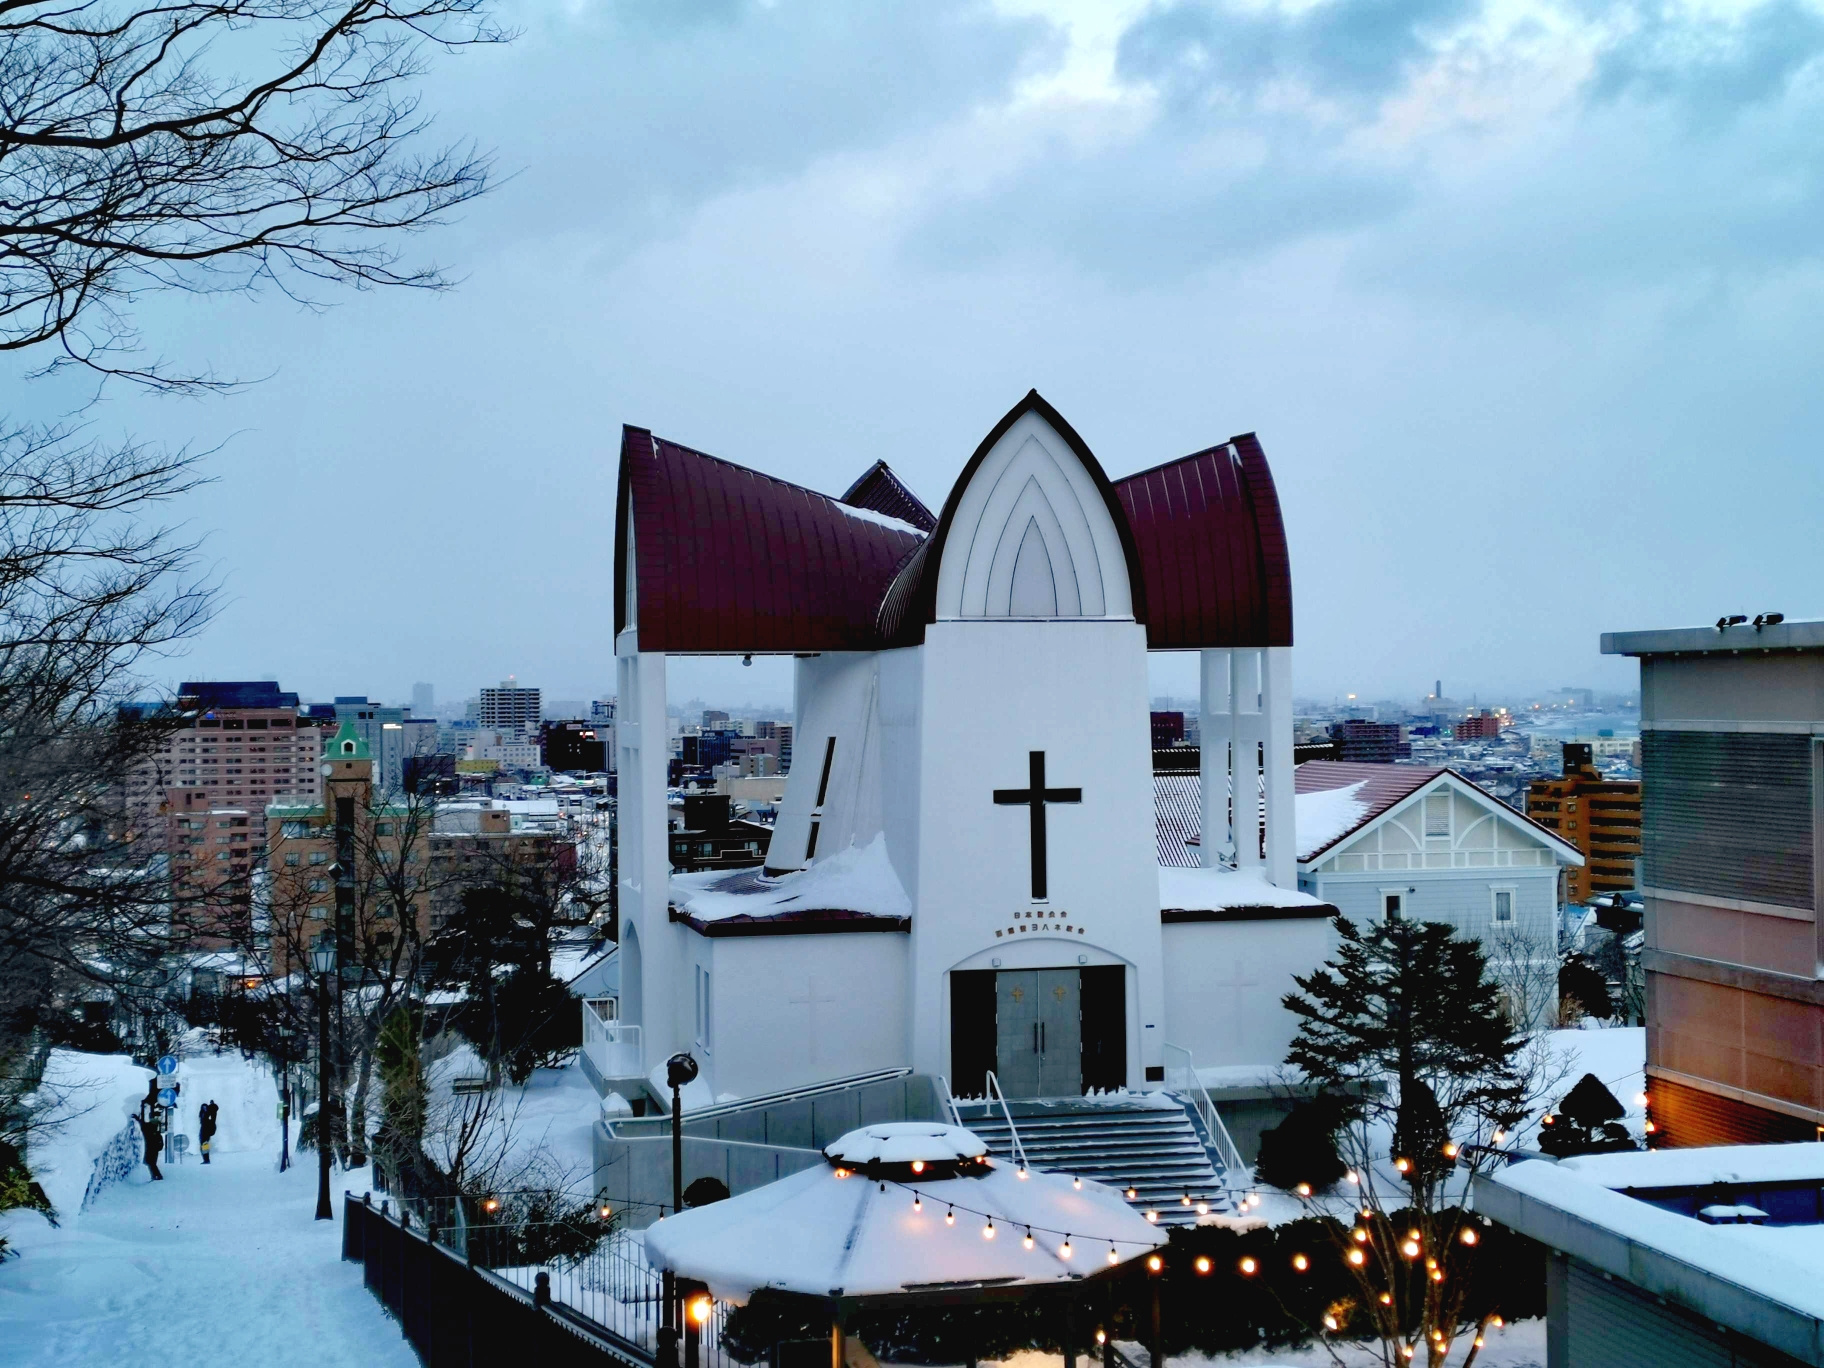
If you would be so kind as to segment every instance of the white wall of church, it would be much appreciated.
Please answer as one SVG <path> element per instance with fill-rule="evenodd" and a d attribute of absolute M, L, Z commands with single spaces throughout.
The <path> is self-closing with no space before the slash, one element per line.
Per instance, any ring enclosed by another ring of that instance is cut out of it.
<path fill-rule="evenodd" d="M 746 1096 L 907 1064 L 906 1000 L 908 937 L 898 933 L 709 937 L 690 935 L 692 1047 L 706 1064 L 713 1093 Z M 709 989 L 707 1020 L 697 1001 L 705 971 Z"/>
<path fill-rule="evenodd" d="M 1280 1003 L 1285 994 L 1295 990 L 1294 974 L 1308 974 L 1329 956 L 1334 938 L 1328 921 L 1320 917 L 1254 922 L 1173 923 L 1163 927 L 1164 987 L 1168 1006 L 1163 1038 L 1190 1051 L 1198 1068 L 1225 1065 L 1281 1063 L 1296 1029 L 1296 1020 Z"/>
<path fill-rule="evenodd" d="M 831 653 L 794 660 L 796 698 L 793 767 L 766 861 L 768 869 L 803 869 L 813 823 L 818 827 L 815 855 L 826 859 L 853 844 L 867 844 L 881 831 L 881 761 L 878 700 L 880 657 L 873 653 Z M 826 754 L 830 760 L 829 781 L 820 807 L 818 800 Z"/>
<path fill-rule="evenodd" d="M 1123 617 L 1133 612 L 1121 537 L 1093 478 L 1063 438 L 1037 412 L 1027 412 L 1004 433 L 977 468 L 957 505 L 938 575 L 935 606 L 939 618 Z"/>
<path fill-rule="evenodd" d="M 981 621 L 933 623 L 916 664 L 921 677 L 917 825 L 926 838 L 918 848 L 913 931 L 912 1063 L 923 1072 L 948 1073 L 951 1059 L 945 975 L 953 968 L 1030 937 L 1036 911 L 1070 930 L 1046 934 L 1040 944 L 1055 945 L 1054 966 L 1076 966 L 1079 948 L 1094 947 L 1134 966 L 1134 994 L 1129 998 L 1130 1083 L 1140 1084 L 1145 1066 L 1159 1064 L 1163 999 L 1144 628 L 1131 622 L 1051 621 Z M 1049 897 L 1041 904 L 1032 899 L 1029 808 L 994 804 L 993 790 L 1027 787 L 1030 751 L 1046 752 L 1046 787 L 1081 787 L 1082 802 L 1047 805 Z"/>

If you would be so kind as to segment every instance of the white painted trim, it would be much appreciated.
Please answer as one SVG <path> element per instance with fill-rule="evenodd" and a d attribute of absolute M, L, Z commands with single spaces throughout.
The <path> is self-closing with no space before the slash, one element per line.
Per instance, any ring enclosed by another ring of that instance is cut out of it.
<path fill-rule="evenodd" d="M 1809 910 L 1666 889 L 1644 887 L 1639 890 L 1643 897 L 1695 906 L 1721 909 L 1796 921 L 1811 922 L 1815 920 L 1813 912 Z"/>
<path fill-rule="evenodd" d="M 1389 897 L 1398 897 L 1400 904 L 1399 920 L 1406 920 L 1407 900 L 1411 890 L 1408 886 L 1395 888 L 1381 887 L 1378 891 L 1377 913 L 1383 921 L 1387 921 L 1387 901 Z"/>
<path fill-rule="evenodd" d="M 1502 820 L 1532 838 L 1542 847 L 1568 857 L 1560 860 L 1560 864 L 1569 867 L 1583 867 L 1585 859 L 1575 846 L 1491 796 L 1453 771 L 1446 769 L 1430 781 L 1385 811 L 1362 824 L 1308 859 L 1300 858 L 1298 868 L 1307 872 L 1345 852 L 1358 840 L 1394 817 L 1408 811 L 1440 785 L 1449 785 L 1483 807 L 1485 812 Z"/>
<path fill-rule="evenodd" d="M 1518 885 L 1502 884 L 1490 884 L 1489 888 L 1490 898 L 1490 927 L 1507 926 L 1512 927 L 1517 925 L 1516 906 L 1519 889 Z M 1505 920 L 1498 917 L 1498 896 L 1506 892 L 1509 896 L 1509 915 Z"/>

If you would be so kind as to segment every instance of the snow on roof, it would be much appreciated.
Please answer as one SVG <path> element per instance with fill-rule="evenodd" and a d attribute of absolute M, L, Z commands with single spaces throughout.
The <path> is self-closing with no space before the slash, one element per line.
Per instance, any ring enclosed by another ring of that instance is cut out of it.
<path fill-rule="evenodd" d="M 1295 800 L 1295 830 L 1299 844 L 1301 859 L 1307 859 L 1358 827 L 1370 812 L 1372 805 L 1363 795 L 1368 783 L 1364 780 L 1347 786 L 1297 794 Z"/>
<path fill-rule="evenodd" d="M 1263 870 L 1256 868 L 1237 870 L 1222 868 L 1175 868 L 1161 865 L 1159 869 L 1160 912 L 1213 912 L 1259 908 L 1306 910 L 1315 916 L 1332 910 L 1329 904 L 1299 890 L 1277 887 L 1267 881 Z"/>
<path fill-rule="evenodd" d="M 884 833 L 864 846 L 853 845 L 802 870 L 771 877 L 752 869 L 734 872 L 714 871 L 675 875 L 671 879 L 671 904 L 694 920 L 712 922 L 735 916 L 766 918 L 813 911 L 841 911 L 877 917 L 904 919 L 911 917 L 911 903 L 889 860 Z"/>
<path fill-rule="evenodd" d="M 910 1121 L 875 1124 L 847 1132 L 825 1148 L 825 1157 L 853 1166 L 861 1166 L 871 1162 L 898 1164 L 919 1161 L 935 1162 L 974 1158 L 988 1152 L 985 1143 L 968 1129 L 935 1122 Z"/>
<path fill-rule="evenodd" d="M 845 514 L 892 530 L 911 534 L 922 539 L 928 535 L 926 531 L 902 520 L 879 512 L 873 509 L 838 502 L 835 506 L 837 510 Z"/>
<path fill-rule="evenodd" d="M 739 1303 L 767 1287 L 824 1298 L 881 1296 L 909 1292 L 1066 1283 L 1106 1269 L 1111 1246 L 1123 1264 L 1167 1242 L 1164 1230 L 1148 1223 L 1112 1189 L 1086 1179 L 1078 1190 L 1067 1175 L 1031 1171 L 1022 1179 L 1012 1167 L 994 1161 L 979 1175 L 908 1184 L 871 1181 L 858 1174 L 840 1178 L 832 1166 L 822 1163 L 760 1188 L 662 1219 L 644 1231 L 646 1254 L 654 1266 L 705 1282 L 714 1296 Z M 990 1218 L 997 1237 L 983 1238 Z M 1023 1246 L 1028 1227 L 1035 1247 Z"/>
<path fill-rule="evenodd" d="M 1571 1221 L 1646 1248 L 1688 1267 L 1816 1319 L 1824 1319 L 1824 1225 L 1713 1225 L 1610 1189 L 1618 1182 L 1636 1188 L 1674 1187 L 1707 1181 L 1703 1174 L 1734 1173 L 1737 1181 L 1824 1180 L 1824 1143 L 1803 1143 L 1646 1152 L 1589 1157 L 1558 1163 L 1539 1160 L 1515 1163 L 1479 1179 L 1520 1195 Z"/>

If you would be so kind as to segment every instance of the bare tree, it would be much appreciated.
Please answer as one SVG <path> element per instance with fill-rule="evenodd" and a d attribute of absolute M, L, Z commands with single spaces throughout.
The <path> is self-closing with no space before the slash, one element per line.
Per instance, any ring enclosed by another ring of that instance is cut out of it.
<path fill-rule="evenodd" d="M 1559 1002 L 1558 972 L 1560 960 L 1555 946 L 1508 926 L 1482 939 L 1489 973 L 1499 987 L 1508 1020 L 1517 1031 L 1530 1032 L 1558 1024 Z"/>
<path fill-rule="evenodd" d="M 423 228 L 487 188 L 488 160 L 467 149 L 422 150 L 427 123 L 412 89 L 430 50 L 500 39 L 477 0 L 201 0 L 0 0 L 0 351 L 55 345 L 54 365 L 69 362 L 159 385 L 207 386 L 214 380 L 126 360 L 139 346 L 130 306 L 148 290 L 249 291 L 267 283 L 303 299 L 325 284 L 439 287 L 447 281 L 436 268 L 402 263 L 398 232 Z"/>

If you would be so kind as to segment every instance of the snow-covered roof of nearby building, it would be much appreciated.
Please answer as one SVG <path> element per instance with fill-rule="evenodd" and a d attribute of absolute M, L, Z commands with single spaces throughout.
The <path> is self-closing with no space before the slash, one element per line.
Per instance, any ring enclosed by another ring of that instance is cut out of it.
<path fill-rule="evenodd" d="M 1112 1189 L 1085 1179 L 1079 1189 L 1067 1175 L 1031 1171 L 1021 1178 L 1012 1167 L 993 1160 L 976 1176 L 906 1182 L 876 1182 L 854 1171 L 842 1177 L 832 1163 L 819 1164 L 753 1191 L 664 1218 L 644 1231 L 646 1254 L 654 1265 L 706 1283 L 714 1296 L 739 1303 L 763 1287 L 826 1298 L 849 1298 L 1063 1283 L 1106 1269 L 1111 1247 L 1122 1264 L 1166 1243 L 1166 1233 L 1136 1212 Z M 866 1137 L 852 1132 L 830 1145 L 830 1154 L 864 1147 Z M 1034 1243 L 1028 1250 L 1023 1239 L 1030 1228 Z M 991 1221 L 996 1235 L 983 1238 Z"/>
<path fill-rule="evenodd" d="M 1301 865 L 1318 859 L 1342 841 L 1369 826 L 1439 780 L 1452 780 L 1459 790 L 1556 850 L 1570 863 L 1581 864 L 1584 858 L 1575 846 L 1537 822 L 1490 795 L 1452 768 L 1318 760 L 1302 763 L 1295 769 L 1296 835 Z"/>
<path fill-rule="evenodd" d="M 964 1128 L 935 1122 L 910 1121 L 874 1124 L 848 1132 L 825 1148 L 826 1158 L 857 1167 L 873 1162 L 896 1164 L 919 1161 L 936 1162 L 969 1159 L 988 1153 L 985 1143 L 972 1132 Z"/>
<path fill-rule="evenodd" d="M 1717 1184 L 1824 1183 L 1824 1143 L 1802 1143 L 1640 1152 L 1513 1164 L 1477 1179 L 1477 1206 L 1502 1221 L 1658 1295 L 1729 1325 L 1765 1342 L 1783 1348 L 1781 1308 L 1799 1314 L 1815 1347 L 1819 1321 L 1824 1321 L 1824 1224 L 1714 1225 L 1617 1190 L 1647 1191 Z"/>
<path fill-rule="evenodd" d="M 732 924 L 817 924 L 823 929 L 907 929 L 911 913 L 911 903 L 890 862 L 883 833 L 864 846 L 852 846 L 813 863 L 808 869 L 769 877 L 758 869 L 673 874 L 670 886 L 673 913 L 706 934 L 731 934 Z"/>
<path fill-rule="evenodd" d="M 1161 866 L 1159 870 L 1160 910 L 1164 921 L 1249 919 L 1248 914 L 1265 914 L 1270 917 L 1331 916 L 1337 909 L 1300 890 L 1278 887 L 1268 882 L 1262 869 L 1190 868 Z"/>

